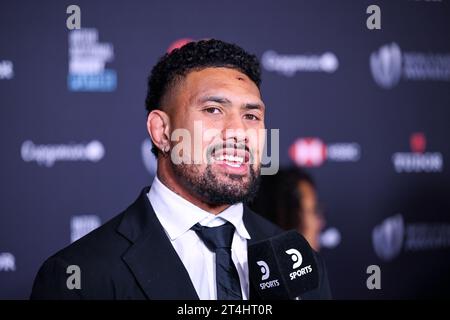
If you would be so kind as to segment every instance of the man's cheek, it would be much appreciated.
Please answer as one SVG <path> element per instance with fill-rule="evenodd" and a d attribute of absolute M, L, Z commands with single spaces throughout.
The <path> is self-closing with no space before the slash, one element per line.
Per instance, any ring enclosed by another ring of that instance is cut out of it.
<path fill-rule="evenodd" d="M 266 130 L 264 129 L 260 129 L 252 132 L 251 137 L 250 135 L 251 141 L 251 145 L 252 157 L 251 161 L 258 166 L 259 166 L 262 160 L 262 157 L 266 139 Z"/>
<path fill-rule="evenodd" d="M 223 141 L 220 138 L 220 130 L 216 128 L 207 128 L 206 130 L 204 126 L 203 128 L 201 145 L 202 143 L 202 149 L 203 163 L 208 164 L 212 163 L 213 162 L 212 155 L 208 154 L 209 148 L 210 146 L 217 145 Z"/>
<path fill-rule="evenodd" d="M 171 150 L 171 159 L 174 164 L 192 164 L 192 156 L 193 152 L 192 147 L 192 136 L 190 131 L 184 128 L 176 128 L 171 134 L 171 140 L 173 146 Z"/>

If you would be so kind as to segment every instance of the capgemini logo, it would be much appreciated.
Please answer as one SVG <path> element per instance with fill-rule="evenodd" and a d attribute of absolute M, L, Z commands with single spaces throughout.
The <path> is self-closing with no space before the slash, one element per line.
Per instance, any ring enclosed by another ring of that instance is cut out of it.
<path fill-rule="evenodd" d="M 94 140 L 87 144 L 85 148 L 85 158 L 92 162 L 97 162 L 101 160 L 103 158 L 105 153 L 105 149 L 103 145 L 100 141 Z"/>
<path fill-rule="evenodd" d="M 402 54 L 399 46 L 395 42 L 388 45 L 382 46 L 377 52 L 373 52 L 370 57 L 370 65 L 373 77 L 376 83 L 382 88 L 389 89 L 395 86 L 399 81 L 401 77 L 402 73 Z"/>
<path fill-rule="evenodd" d="M 302 262 L 302 257 L 301 253 L 297 250 L 292 248 L 293 249 L 286 250 L 285 252 L 290 255 L 291 255 L 291 258 L 294 263 L 293 265 L 293 269 L 295 269 L 301 266 Z"/>
<path fill-rule="evenodd" d="M 300 54 L 280 54 L 272 50 L 264 52 L 261 58 L 261 65 L 268 71 L 277 72 L 285 76 L 290 77 L 294 76 L 298 72 L 319 72 L 334 73 L 339 68 L 339 61 L 336 55 L 332 52 L 327 52 L 320 54 L 298 55 Z"/>
<path fill-rule="evenodd" d="M 261 280 L 267 280 L 270 276 L 270 270 L 266 262 L 261 260 L 262 261 L 257 261 L 258 267 L 259 265 L 261 267 L 260 271 L 261 269 L 262 276 Z"/>
<path fill-rule="evenodd" d="M 381 224 L 375 227 L 372 233 L 372 240 L 375 251 L 378 257 L 386 261 L 392 260 L 398 255 L 401 250 L 403 244 L 404 234 L 404 223 L 403 218 L 401 214 L 397 214 L 384 220 Z"/>
<path fill-rule="evenodd" d="M 83 161 L 98 162 L 105 156 L 105 149 L 102 143 L 98 140 L 94 140 L 86 144 L 81 143 L 75 144 L 76 143 L 64 144 L 36 144 L 30 140 L 26 140 L 22 144 L 20 152 L 23 161 L 28 162 L 36 161 L 39 164 L 50 168 L 58 161 Z"/>

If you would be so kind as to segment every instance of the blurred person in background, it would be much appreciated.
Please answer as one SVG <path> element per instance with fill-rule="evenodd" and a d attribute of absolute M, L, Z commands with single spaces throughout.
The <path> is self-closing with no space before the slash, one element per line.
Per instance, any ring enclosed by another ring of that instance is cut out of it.
<path fill-rule="evenodd" d="M 256 198 L 251 204 L 251 208 L 286 230 L 295 229 L 306 238 L 312 248 L 316 251 L 320 251 L 320 234 L 325 225 L 322 209 L 319 204 L 315 182 L 309 174 L 301 168 L 295 167 L 281 168 L 277 174 L 262 176 L 260 189 Z"/>

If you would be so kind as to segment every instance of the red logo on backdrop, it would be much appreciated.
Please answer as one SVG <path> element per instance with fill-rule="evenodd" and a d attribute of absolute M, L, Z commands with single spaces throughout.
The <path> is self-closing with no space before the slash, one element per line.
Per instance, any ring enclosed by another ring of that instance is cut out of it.
<path fill-rule="evenodd" d="M 299 138 L 293 143 L 289 149 L 289 155 L 292 160 L 299 166 L 310 167 L 316 167 L 321 165 L 326 160 L 327 154 L 327 148 L 325 144 L 318 138 L 311 137 L 309 138 Z"/>
<path fill-rule="evenodd" d="M 193 41 L 193 39 L 187 38 L 183 38 L 175 41 L 171 44 L 167 50 L 167 53 L 171 53 L 174 49 L 180 48 L 188 43 Z"/>
<path fill-rule="evenodd" d="M 415 133 L 413 133 L 410 137 L 410 147 L 412 151 L 412 152 L 417 153 L 424 153 L 424 152 L 426 148 L 426 138 L 424 134 L 425 133 L 419 132 Z"/>

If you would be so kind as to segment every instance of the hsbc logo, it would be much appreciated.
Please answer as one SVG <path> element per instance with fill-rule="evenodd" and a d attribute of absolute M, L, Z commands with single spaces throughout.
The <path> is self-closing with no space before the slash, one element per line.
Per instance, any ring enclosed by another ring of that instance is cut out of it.
<path fill-rule="evenodd" d="M 296 141 L 291 147 L 289 151 L 290 156 L 299 166 L 314 167 L 321 166 L 326 159 L 327 155 L 327 150 L 326 146 L 320 139 L 316 138 L 301 138 Z"/>
<path fill-rule="evenodd" d="M 319 167 L 327 160 L 337 162 L 355 162 L 360 159 L 361 151 L 360 145 L 357 143 L 339 143 L 325 144 L 320 138 L 314 137 L 307 137 L 305 138 L 299 138 L 293 143 L 289 149 L 289 156 L 298 166 L 307 167 Z"/>

